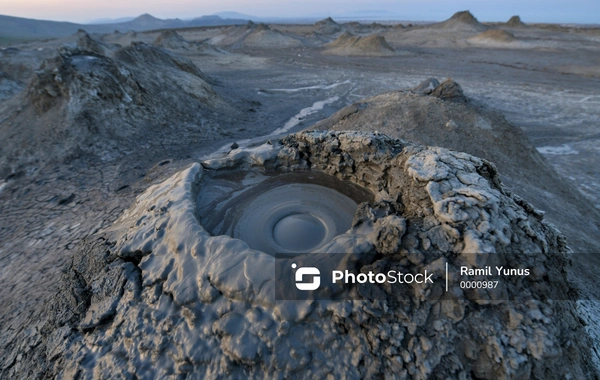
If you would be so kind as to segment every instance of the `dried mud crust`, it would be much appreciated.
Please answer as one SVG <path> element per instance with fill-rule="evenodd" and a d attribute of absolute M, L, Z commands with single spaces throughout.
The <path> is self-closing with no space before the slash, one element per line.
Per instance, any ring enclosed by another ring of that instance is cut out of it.
<path fill-rule="evenodd" d="M 325 377 L 370 378 L 391 373 L 403 378 L 590 378 L 595 376 L 589 362 L 589 342 L 571 301 L 552 301 L 548 299 L 566 299 L 573 290 L 566 280 L 569 251 L 562 236 L 530 204 L 503 188 L 493 164 L 479 158 L 441 148 L 423 147 L 377 134 L 353 132 L 303 132 L 254 149 L 235 149 L 224 157 L 193 165 L 161 184 L 150 187 L 113 226 L 88 239 L 65 274 L 63 290 L 47 308 L 52 317 L 43 330 L 43 341 L 36 349 L 45 359 L 46 376 L 149 377 L 173 378 L 186 374 L 193 377 Z M 361 204 L 352 229 L 336 238 L 340 246 L 352 247 L 363 269 L 427 269 L 439 275 L 444 265 L 481 264 L 492 256 L 536 268 L 533 287 L 526 291 L 508 290 L 514 302 L 489 303 L 453 288 L 446 294 L 437 289 L 412 288 L 410 296 L 389 292 L 380 300 L 371 300 L 367 290 L 361 300 L 333 302 L 315 301 L 273 301 L 272 256 L 248 248 L 245 242 L 225 236 L 212 236 L 197 222 L 195 200 L 204 170 L 225 170 L 252 168 L 286 171 L 319 170 L 370 189 L 376 195 L 373 204 Z M 547 287 L 548 276 L 560 286 Z"/>
<path fill-rule="evenodd" d="M 45 307 L 61 286 L 61 272 L 70 261 L 73 253 L 79 251 L 81 240 L 103 228 L 110 226 L 141 192 L 152 183 L 160 182 L 187 166 L 183 161 L 164 160 L 152 167 L 157 157 L 155 152 L 130 156 L 130 160 L 101 164 L 94 160 L 78 160 L 64 166 L 48 166 L 35 179 L 35 183 L 22 172 L 10 180 L 0 194 L 0 241 L 4 243 L 1 250 L 0 261 L 3 268 L 0 291 L 3 307 L 0 316 L 0 378 L 32 378 L 43 377 L 45 357 L 38 350 L 42 341 L 42 329 L 48 319 L 48 313 Z"/>

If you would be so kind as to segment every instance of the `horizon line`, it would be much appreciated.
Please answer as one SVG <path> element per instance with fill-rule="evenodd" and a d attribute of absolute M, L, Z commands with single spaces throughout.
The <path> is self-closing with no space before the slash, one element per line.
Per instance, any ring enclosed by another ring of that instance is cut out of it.
<path fill-rule="evenodd" d="M 0 16 L 25 19 L 39 21 L 45 21 L 83 25 L 103 25 L 120 24 L 130 22 L 143 16 L 150 16 L 161 21 L 172 20 L 188 21 L 203 17 L 216 16 L 224 20 L 230 20 L 234 19 L 245 20 L 257 19 L 268 20 L 287 20 L 291 21 L 296 20 L 320 20 L 328 18 L 351 21 L 386 21 L 409 22 L 423 23 L 434 22 L 439 22 L 447 20 L 452 16 L 442 19 L 431 19 L 401 18 L 402 16 L 390 12 L 390 18 L 368 15 L 360 16 L 329 15 L 281 16 L 258 16 L 246 14 L 235 11 L 222 11 L 214 13 L 182 18 L 181 17 L 163 18 L 155 16 L 148 12 L 142 13 L 136 16 L 123 16 L 99 18 L 83 22 L 45 18 L 28 17 L 8 14 L 0 14 Z M 524 23 L 535 24 L 581 25 L 600 26 L 600 23 L 561 21 L 529 21 L 525 20 Z M 488 23 L 506 22 L 508 20 L 482 20 L 468 10 L 461 10 L 454 13 L 468 11 L 481 22 Z M 219 16 L 223 13 L 236 13 L 245 18 L 226 17 L 226 18 Z M 119 21 L 117 20 L 128 19 L 127 21 Z M 98 22 L 102 20 L 107 20 L 104 22 Z"/>

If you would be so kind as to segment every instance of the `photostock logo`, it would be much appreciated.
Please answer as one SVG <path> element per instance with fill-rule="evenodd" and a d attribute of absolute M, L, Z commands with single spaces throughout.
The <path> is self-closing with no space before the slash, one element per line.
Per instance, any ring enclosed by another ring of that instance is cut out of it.
<path fill-rule="evenodd" d="M 298 290 L 310 290 L 310 291 L 318 289 L 320 285 L 320 272 L 318 268 L 314 267 L 301 267 L 296 270 L 295 277 L 295 285 Z M 312 276 L 312 282 L 304 282 L 303 279 L 304 276 Z M 290 266 L 294 269 L 298 266 L 294 263 Z"/>
<path fill-rule="evenodd" d="M 314 253 L 292 257 L 284 256 L 275 260 L 275 277 L 274 296 L 276 300 L 336 300 L 359 299 L 366 297 L 370 299 L 384 299 L 391 290 L 395 292 L 401 287 L 408 287 L 407 291 L 401 290 L 402 294 L 410 294 L 413 289 L 431 287 L 434 283 L 434 277 L 440 277 L 430 270 L 410 271 L 403 268 L 391 269 L 384 272 L 369 270 L 370 268 L 360 267 L 353 259 L 356 255 L 341 252 L 322 254 Z"/>

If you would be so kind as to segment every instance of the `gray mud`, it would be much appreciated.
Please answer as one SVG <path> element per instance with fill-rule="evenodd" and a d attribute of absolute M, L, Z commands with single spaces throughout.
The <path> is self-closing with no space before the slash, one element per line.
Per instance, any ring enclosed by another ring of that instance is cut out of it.
<path fill-rule="evenodd" d="M 494 378 L 588 377 L 594 375 L 582 322 L 574 315 L 575 304 L 564 297 L 575 290 L 566 280 L 569 250 L 562 235 L 535 208 L 502 186 L 493 165 L 476 157 L 440 148 L 426 148 L 377 134 L 313 132 L 289 136 L 259 150 L 251 149 L 201 163 L 205 168 L 292 172 L 300 176 L 316 170 L 374 192 L 373 202 L 362 204 L 355 214 L 351 227 L 319 250 L 318 256 L 346 251 L 345 263 L 352 263 L 360 270 L 382 268 L 414 271 L 426 268 L 441 277 L 445 266 L 523 263 L 535 269 L 531 287 L 502 286 L 515 302 L 497 302 L 493 293 L 464 291 L 455 283 L 447 293 L 435 285 L 408 287 L 407 293 L 388 290 L 374 299 L 375 289 L 363 288 L 353 300 L 330 302 L 313 300 L 275 301 L 274 257 L 234 237 L 209 234 L 196 217 L 206 171 L 197 163 L 144 192 L 119 220 L 90 239 L 67 272 L 65 286 L 48 309 L 49 320 L 43 329 L 43 347 L 48 353 L 46 375 L 163 377 L 187 375 L 216 378 L 225 373 L 233 377 L 374 377 L 385 373 L 424 379 L 431 376 Z"/>
<path fill-rule="evenodd" d="M 237 170 L 205 175 L 201 184 L 197 202 L 199 220 L 206 230 L 215 235 L 228 235 L 244 241 L 252 248 L 268 253 L 285 253 L 292 254 L 320 250 L 336 236 L 350 229 L 358 204 L 373 198 L 371 193 L 350 183 L 345 183 L 337 178 L 316 171 L 291 173 L 270 173 L 266 175 L 256 171 L 241 171 Z"/>
<path fill-rule="evenodd" d="M 95 239 L 99 230 L 108 228 L 148 187 L 176 174 L 199 158 L 233 143 L 247 141 L 249 145 L 260 144 L 279 128 L 295 133 L 362 99 L 387 92 L 411 89 L 427 77 L 451 78 L 460 83 L 467 97 L 502 113 L 525 136 L 559 174 L 550 181 L 535 175 L 512 176 L 517 181 L 526 182 L 529 192 L 523 194 L 535 207 L 546 209 L 549 217 L 577 247 L 570 276 L 577 278 L 582 297 L 578 318 L 585 320 L 598 352 L 598 327 L 597 246 L 593 234 L 576 240 L 599 223 L 594 213 L 583 213 L 576 224 L 569 222 L 575 218 L 564 199 L 589 208 L 598 207 L 599 167 L 597 122 L 600 118 L 598 91 L 600 85 L 598 35 L 594 30 L 540 25 L 493 26 L 508 30 L 516 39 L 509 43 L 469 42 L 483 30 L 465 15 L 459 25 L 456 20 L 439 28 L 417 27 L 395 28 L 342 25 L 327 20 L 315 26 L 279 25 L 249 41 L 258 44 L 270 42 L 278 48 L 243 47 L 239 40 L 253 31 L 230 28 L 198 28 L 178 31 L 180 37 L 166 35 L 157 42 L 160 32 L 94 36 L 98 43 L 80 34 L 59 40 L 33 42 L 0 50 L 0 128 L 4 143 L 0 148 L 0 240 L 0 296 L 3 306 L 0 316 L 0 372 L 2 377 L 38 377 L 53 373 L 46 362 L 66 352 L 63 344 L 71 332 L 65 327 L 48 338 L 45 328 L 50 314 L 45 307 L 61 288 L 74 294 L 65 317 L 72 324 L 84 317 L 92 300 L 89 286 L 108 263 L 102 255 L 112 248 Z M 324 54 L 322 46 L 333 41 L 346 30 L 363 36 L 379 32 L 393 49 L 404 54 L 390 57 L 344 57 Z M 116 283 L 137 284 L 136 255 L 108 270 Z M 504 343 L 483 331 L 468 347 L 501 347 Z M 164 320 L 170 309 L 167 297 L 163 297 L 166 306 L 154 308 L 151 326 Z M 75 260 L 64 284 L 57 275 L 77 251 Z M 292 34 L 305 45 L 294 47 L 280 47 L 291 40 L 276 33 Z M 160 342 L 153 338 L 141 355 L 149 358 Z M 247 352 L 236 351 L 231 340 L 224 345 L 230 354 L 244 359 Z M 407 345 L 417 347 L 418 339 L 397 348 L 402 358 L 414 360 L 403 352 Z M 117 78 L 126 78 L 126 87 L 105 86 Z M 199 85 L 193 88 L 174 84 L 190 79 Z M 223 41 L 222 48 L 203 45 L 212 39 Z M 55 68 L 66 74 L 62 83 L 52 73 Z M 560 377 L 561 368 L 540 377 Z M 480 148 L 496 154 L 494 143 Z M 464 151 L 473 144 L 458 145 L 452 149 Z M 538 345 L 520 349 L 530 355 Z M 183 360 L 177 367 L 183 371 L 190 366 Z M 126 101 L 131 94 L 143 104 Z M 96 286 L 94 300 L 102 298 Z M 114 55 L 120 48 L 131 53 Z M 512 162 L 515 169 L 527 162 Z M 109 302 L 107 308 L 109 317 L 114 310 Z M 129 46 L 139 40 L 148 45 Z M 98 93 L 92 90 L 104 86 L 106 91 Z M 348 369 L 360 363 L 347 361 Z M 500 170 L 500 179 L 505 180 L 507 174 Z M 559 348 L 570 341 L 556 342 Z M 86 56 L 97 59 L 81 61 Z"/>

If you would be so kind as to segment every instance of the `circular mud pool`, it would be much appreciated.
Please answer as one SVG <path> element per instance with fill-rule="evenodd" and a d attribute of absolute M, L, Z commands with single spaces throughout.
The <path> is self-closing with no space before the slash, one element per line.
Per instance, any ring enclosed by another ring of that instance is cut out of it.
<path fill-rule="evenodd" d="M 308 170 L 294 173 L 263 173 L 256 171 L 214 171 L 205 176 L 201 184 L 197 202 L 198 216 L 202 225 L 213 235 L 228 235 L 245 241 L 251 248 L 271 254 L 281 254 L 291 256 L 302 253 L 318 251 L 335 237 L 351 228 L 353 219 L 359 203 L 372 200 L 372 194 L 367 190 L 318 171 Z"/>

